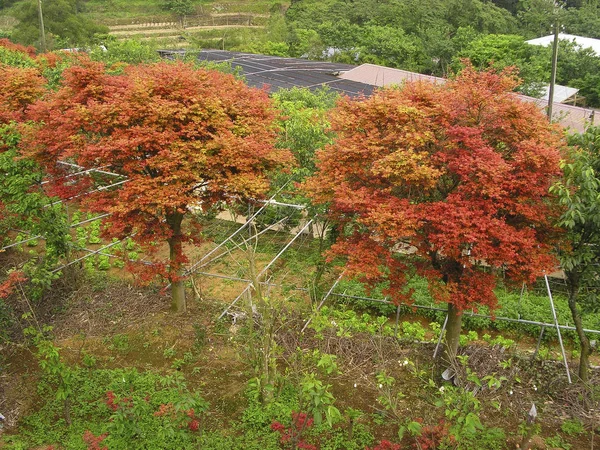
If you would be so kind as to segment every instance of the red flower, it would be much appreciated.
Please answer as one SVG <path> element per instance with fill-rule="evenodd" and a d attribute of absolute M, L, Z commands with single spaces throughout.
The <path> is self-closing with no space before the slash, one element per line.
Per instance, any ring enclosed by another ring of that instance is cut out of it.
<path fill-rule="evenodd" d="M 271 429 L 274 431 L 282 432 L 281 431 L 285 430 L 285 426 L 279 422 L 275 421 L 271 424 Z"/>

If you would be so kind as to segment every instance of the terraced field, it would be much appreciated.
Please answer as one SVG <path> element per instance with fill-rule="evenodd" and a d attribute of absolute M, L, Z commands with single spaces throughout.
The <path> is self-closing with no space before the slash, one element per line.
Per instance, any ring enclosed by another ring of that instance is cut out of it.
<path fill-rule="evenodd" d="M 272 13 L 285 10 L 289 2 L 278 2 L 274 0 L 233 0 L 228 2 L 210 1 L 198 2 L 194 14 L 181 18 L 162 9 L 160 0 L 135 0 L 131 1 L 119 0 L 89 0 L 85 5 L 84 14 L 95 22 L 108 26 L 111 34 L 120 40 L 134 38 L 144 40 L 154 40 L 161 45 L 170 45 L 185 46 L 195 43 L 205 44 L 212 41 L 220 41 L 220 47 L 228 40 L 235 36 L 238 40 L 258 36 L 265 27 Z M 0 31 L 9 32 L 17 23 L 14 13 L 20 2 L 16 2 L 12 7 L 0 10 Z"/>

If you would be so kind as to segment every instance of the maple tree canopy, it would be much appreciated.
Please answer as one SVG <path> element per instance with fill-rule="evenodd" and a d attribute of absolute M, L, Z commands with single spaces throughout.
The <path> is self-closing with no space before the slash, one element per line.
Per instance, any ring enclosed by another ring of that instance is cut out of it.
<path fill-rule="evenodd" d="M 0 63 L 0 124 L 6 124 L 12 121 L 23 121 L 26 108 L 44 93 L 44 87 L 45 81 L 36 68 L 21 68 L 13 67 Z"/>
<path fill-rule="evenodd" d="M 83 60 L 80 65 L 69 68 L 64 72 L 62 88 L 31 108 L 31 118 L 40 124 L 28 133 L 24 146 L 51 170 L 55 170 L 56 160 L 71 160 L 87 168 L 100 167 L 127 177 L 127 181 L 117 188 L 96 192 L 86 198 L 87 204 L 98 210 L 112 213 L 107 228 L 111 236 L 120 237 L 136 233 L 134 239 L 150 251 L 152 242 L 181 238 L 170 264 L 180 264 L 185 261 L 181 249 L 181 241 L 189 237 L 180 231 L 181 219 L 191 205 L 205 210 L 217 203 L 262 196 L 269 187 L 266 171 L 292 162 L 292 155 L 286 150 L 274 148 L 276 130 L 273 125 L 276 114 L 265 91 L 250 88 L 233 76 L 219 72 L 199 69 L 183 62 L 128 66 L 121 75 L 107 74 L 103 64 Z"/>
<path fill-rule="evenodd" d="M 553 267 L 549 238 L 554 213 L 547 189 L 559 173 L 559 149 L 563 144 L 557 128 L 549 124 L 534 104 L 519 101 L 510 93 L 518 80 L 510 73 L 477 72 L 469 65 L 457 78 L 442 85 L 426 83 L 408 83 L 400 88 L 380 90 L 368 99 L 341 99 L 331 116 L 332 128 L 337 135 L 335 141 L 317 154 L 318 173 L 304 185 L 314 202 L 329 205 L 329 215 L 338 225 L 340 235 L 330 252 L 332 256 L 343 256 L 347 259 L 346 272 L 371 285 L 386 280 L 390 283 L 385 293 L 398 302 L 410 301 L 410 293 L 405 288 L 407 269 L 414 268 L 428 279 L 431 292 L 436 300 L 449 303 L 460 310 L 483 304 L 495 307 L 495 269 L 503 268 L 507 277 L 519 279 L 531 278 Z"/>

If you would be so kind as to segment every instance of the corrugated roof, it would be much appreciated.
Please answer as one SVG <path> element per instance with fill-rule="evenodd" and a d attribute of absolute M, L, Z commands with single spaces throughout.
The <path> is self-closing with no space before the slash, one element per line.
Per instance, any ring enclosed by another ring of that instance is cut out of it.
<path fill-rule="evenodd" d="M 559 33 L 559 39 L 573 42 L 582 48 L 591 48 L 595 52 L 597 56 L 600 56 L 600 39 L 591 38 L 574 35 L 569 34 Z M 532 45 L 548 46 L 553 44 L 554 39 L 554 35 L 550 35 L 526 41 L 528 43 Z"/>
<path fill-rule="evenodd" d="M 561 85 L 555 84 L 554 96 L 553 99 L 555 103 L 562 103 L 567 100 L 574 96 L 579 90 L 579 89 Z M 549 98 L 549 93 L 550 87 L 549 85 L 544 88 L 544 94 L 540 98 L 540 100 L 544 100 L 547 102 Z"/>

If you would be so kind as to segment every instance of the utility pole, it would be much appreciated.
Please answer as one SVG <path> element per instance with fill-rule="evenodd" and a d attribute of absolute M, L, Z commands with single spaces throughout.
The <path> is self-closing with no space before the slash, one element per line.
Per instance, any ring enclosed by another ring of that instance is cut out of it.
<path fill-rule="evenodd" d="M 47 52 L 47 48 L 45 35 L 45 31 L 43 18 L 42 5 L 42 0 L 38 0 L 38 12 L 40 31 L 40 38 L 41 50 L 43 53 Z"/>
<path fill-rule="evenodd" d="M 554 4 L 554 34 L 553 47 L 552 60 L 551 77 L 549 91 L 548 104 L 547 111 L 548 119 L 552 121 L 553 106 L 554 98 L 554 94 L 556 79 L 557 66 L 557 62 L 559 39 L 559 14 L 558 10 L 559 6 L 555 1 Z"/>

